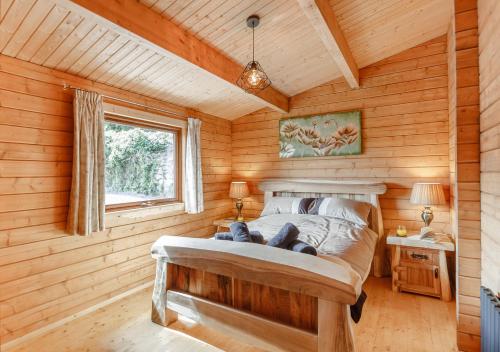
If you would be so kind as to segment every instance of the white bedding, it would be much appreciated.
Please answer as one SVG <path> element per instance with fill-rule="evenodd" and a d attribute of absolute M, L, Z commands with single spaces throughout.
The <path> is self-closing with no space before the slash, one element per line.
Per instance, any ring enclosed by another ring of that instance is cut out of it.
<path fill-rule="evenodd" d="M 369 273 L 373 257 L 378 236 L 375 232 L 365 226 L 360 226 L 345 220 L 324 216 L 305 214 L 274 214 L 261 217 L 256 220 L 249 222 L 248 226 L 251 231 L 257 231 L 261 232 L 266 241 L 276 235 L 283 225 L 288 222 L 293 223 L 300 231 L 299 239 L 312 245 L 318 250 L 318 255 L 327 260 L 331 260 L 334 258 L 339 258 L 348 263 L 360 276 L 364 283 Z"/>

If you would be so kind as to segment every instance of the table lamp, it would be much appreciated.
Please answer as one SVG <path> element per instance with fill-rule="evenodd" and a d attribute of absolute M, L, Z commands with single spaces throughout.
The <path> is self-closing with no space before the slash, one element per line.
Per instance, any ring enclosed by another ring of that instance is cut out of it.
<path fill-rule="evenodd" d="M 410 203 L 414 204 L 423 205 L 424 209 L 422 210 L 421 217 L 424 222 L 425 226 L 421 229 L 421 233 L 431 231 L 430 224 L 433 219 L 433 213 L 431 207 L 433 205 L 439 205 L 446 204 L 445 196 L 443 190 L 441 183 L 415 183 L 413 187 L 410 200 Z"/>
<path fill-rule="evenodd" d="M 230 192 L 229 194 L 230 198 L 236 199 L 237 216 L 236 219 L 238 221 L 244 221 L 243 217 L 241 213 L 243 206 L 243 204 L 242 199 L 249 196 L 249 190 L 248 186 L 246 182 L 239 181 L 237 182 L 232 182 L 230 188 Z"/>

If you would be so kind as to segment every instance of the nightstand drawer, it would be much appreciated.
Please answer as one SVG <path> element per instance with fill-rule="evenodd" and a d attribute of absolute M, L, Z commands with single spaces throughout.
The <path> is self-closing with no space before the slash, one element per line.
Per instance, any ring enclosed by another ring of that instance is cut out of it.
<path fill-rule="evenodd" d="M 420 264 L 437 265 L 439 264 L 439 255 L 437 250 L 423 249 L 411 247 L 401 247 L 401 262 L 418 263 Z"/>

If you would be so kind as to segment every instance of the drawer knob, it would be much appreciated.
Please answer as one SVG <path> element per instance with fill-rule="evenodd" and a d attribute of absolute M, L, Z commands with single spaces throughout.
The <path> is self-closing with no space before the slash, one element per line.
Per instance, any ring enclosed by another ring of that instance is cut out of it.
<path fill-rule="evenodd" d="M 438 268 L 435 268 L 434 271 L 434 275 L 436 279 L 438 278 L 439 274 Z"/>
<path fill-rule="evenodd" d="M 422 260 L 427 260 L 430 258 L 427 255 L 423 254 L 416 253 L 412 253 L 411 256 L 413 259 Z"/>

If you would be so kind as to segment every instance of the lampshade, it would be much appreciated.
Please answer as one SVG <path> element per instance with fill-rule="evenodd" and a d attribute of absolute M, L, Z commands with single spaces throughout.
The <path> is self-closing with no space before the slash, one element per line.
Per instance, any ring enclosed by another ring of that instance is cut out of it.
<path fill-rule="evenodd" d="M 264 71 L 259 62 L 255 61 L 251 61 L 247 65 L 242 73 L 236 83 L 239 86 L 247 92 L 251 93 L 255 93 L 268 87 L 272 83 Z"/>
<path fill-rule="evenodd" d="M 249 191 L 248 186 L 246 182 L 232 182 L 230 187 L 230 191 L 229 196 L 234 199 L 244 198 L 249 196 Z"/>
<path fill-rule="evenodd" d="M 410 203 L 422 205 L 426 206 L 435 205 L 446 204 L 445 196 L 443 190 L 441 183 L 415 183 L 413 187 L 410 200 Z"/>
<path fill-rule="evenodd" d="M 259 62 L 255 60 L 255 28 L 259 25 L 260 21 L 260 17 L 256 15 L 252 15 L 247 18 L 247 26 L 252 29 L 252 61 L 249 62 L 240 76 L 237 81 L 236 84 L 247 92 L 255 94 L 264 89 L 268 87 L 271 83 L 270 79 L 264 71 Z"/>

